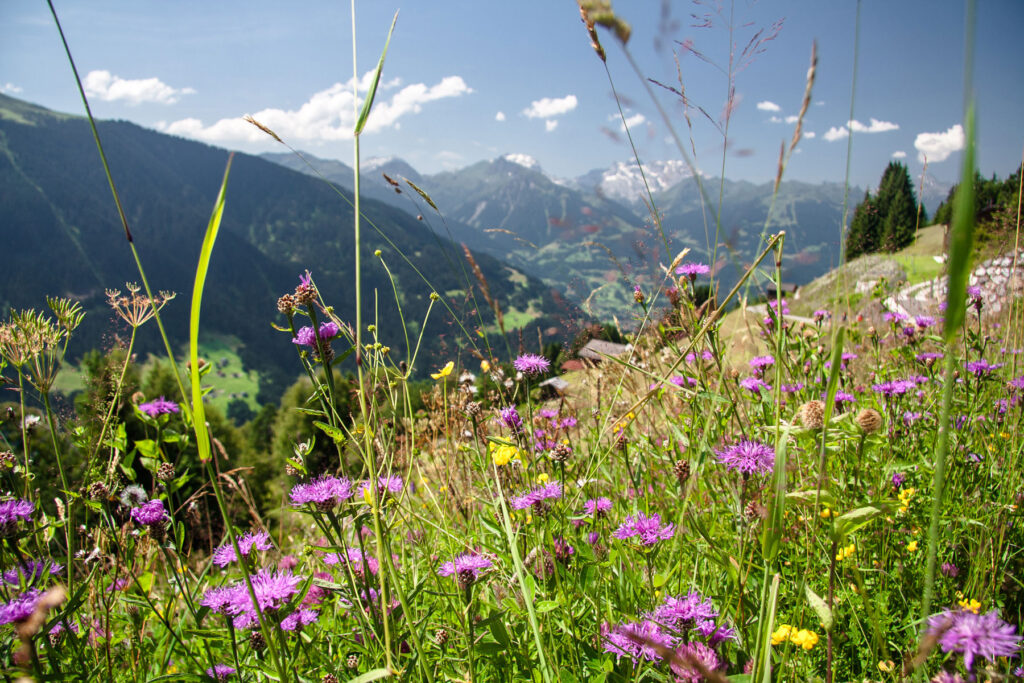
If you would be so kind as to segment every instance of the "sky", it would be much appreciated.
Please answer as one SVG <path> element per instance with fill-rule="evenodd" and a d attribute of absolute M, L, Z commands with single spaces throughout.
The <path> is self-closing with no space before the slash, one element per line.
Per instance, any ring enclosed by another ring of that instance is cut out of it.
<path fill-rule="evenodd" d="M 297 149 L 352 164 L 352 126 L 396 10 L 399 14 L 374 106 L 361 140 L 362 159 L 397 155 L 425 174 L 452 170 L 509 153 L 531 155 L 550 176 L 568 178 L 634 158 L 624 120 L 642 161 L 690 158 L 701 173 L 761 183 L 775 178 L 781 144 L 790 140 L 804 95 L 813 44 L 817 41 L 818 67 L 801 139 L 785 169 L 787 179 L 843 182 L 848 172 L 851 185 L 875 186 L 890 159 L 901 160 L 918 180 L 927 157 L 928 174 L 944 184 L 956 180 L 963 141 L 966 6 L 950 0 L 865 0 L 855 1 L 774 0 L 719 2 L 636 0 L 612 5 L 633 30 L 625 49 L 609 31 L 598 28 L 607 56 L 607 70 L 593 50 L 574 0 L 392 0 L 355 0 L 357 66 L 353 69 L 352 7 L 348 2 L 221 1 L 53 0 L 96 117 L 122 120 L 215 145 L 253 153 L 287 150 L 242 119 L 251 114 Z M 1017 0 L 978 1 L 973 77 L 978 116 L 978 164 L 982 174 L 1004 177 L 1020 165 L 1024 138 L 1024 65 L 1018 45 L 1024 22 L 1024 3 Z M 6 0 L 0 4 L 0 91 L 59 111 L 80 113 L 84 110 L 49 9 L 41 0 Z M 734 91 L 727 129 L 725 122 L 730 81 Z M 741 56 L 753 37 L 756 54 Z"/>

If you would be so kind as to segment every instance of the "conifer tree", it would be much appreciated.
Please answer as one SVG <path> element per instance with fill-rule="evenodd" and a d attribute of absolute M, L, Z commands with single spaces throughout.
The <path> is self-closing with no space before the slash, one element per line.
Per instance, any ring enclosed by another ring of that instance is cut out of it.
<path fill-rule="evenodd" d="M 856 207 L 847 237 L 846 248 L 847 261 L 861 255 L 877 251 L 880 245 L 881 231 L 881 222 L 875 198 L 871 196 L 870 192 L 866 192 L 864 200 Z"/>
<path fill-rule="evenodd" d="M 917 225 L 917 202 L 907 167 L 899 162 L 890 162 L 884 173 L 880 184 L 877 205 L 882 224 L 879 247 L 890 252 L 899 250 L 913 242 Z"/>

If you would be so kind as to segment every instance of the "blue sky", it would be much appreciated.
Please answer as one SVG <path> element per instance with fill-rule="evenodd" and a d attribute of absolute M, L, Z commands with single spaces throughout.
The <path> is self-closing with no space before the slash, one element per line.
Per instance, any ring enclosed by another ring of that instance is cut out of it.
<path fill-rule="evenodd" d="M 963 107 L 964 7 L 960 2 L 863 0 L 856 94 L 850 116 L 857 3 L 792 0 L 703 4 L 620 0 L 614 8 L 634 28 L 628 47 L 644 76 L 677 86 L 676 51 L 687 96 L 720 123 L 729 81 L 721 69 L 686 52 L 676 41 L 688 41 L 718 66 L 728 65 L 730 12 L 738 53 L 757 29 L 782 19 L 782 28 L 752 63 L 735 74 L 735 98 L 724 170 L 728 178 L 766 182 L 774 177 L 780 142 L 789 140 L 804 91 L 813 40 L 819 45 L 819 73 L 803 129 L 808 132 L 786 170 L 788 179 L 843 181 L 852 127 L 851 183 L 874 186 L 890 158 L 903 158 L 915 178 L 921 173 L 920 153 L 929 155 L 929 174 L 946 183 L 956 178 Z M 399 155 L 425 173 L 457 168 L 507 153 L 532 155 L 551 176 L 570 177 L 631 158 L 605 69 L 593 52 L 573 0 L 522 0 L 513 4 L 478 0 L 420 0 L 394 3 L 357 1 L 358 74 L 373 69 L 395 9 L 400 11 L 374 113 L 362 141 L 363 157 Z M 146 2 L 122 0 L 54 1 L 98 117 L 122 119 L 233 149 L 255 152 L 284 150 L 240 119 L 253 114 L 299 149 L 351 163 L 352 43 L 349 3 L 340 1 Z M 974 83 L 979 113 L 979 169 L 1005 177 L 1018 166 L 1024 141 L 1024 65 L 1018 45 L 1024 22 L 1024 3 L 1015 0 L 979 2 Z M 58 110 L 79 113 L 82 107 L 45 2 L 34 0 L 0 2 L 0 91 Z M 613 36 L 601 30 L 609 68 L 643 160 L 677 159 L 680 152 L 668 141 L 668 130 Z M 724 136 L 695 109 L 690 111 L 697 165 L 705 174 L 720 174 Z M 655 87 L 672 125 L 690 148 L 689 131 L 677 96 Z M 697 28 L 691 14 L 713 14 L 712 28 Z"/>

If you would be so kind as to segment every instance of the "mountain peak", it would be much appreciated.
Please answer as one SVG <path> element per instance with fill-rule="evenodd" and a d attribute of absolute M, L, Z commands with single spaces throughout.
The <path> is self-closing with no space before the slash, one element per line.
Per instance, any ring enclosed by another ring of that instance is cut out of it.
<path fill-rule="evenodd" d="M 536 159 L 529 155 L 518 153 L 509 153 L 504 155 L 500 158 L 506 161 L 517 164 L 531 170 L 541 171 L 539 163 Z"/>

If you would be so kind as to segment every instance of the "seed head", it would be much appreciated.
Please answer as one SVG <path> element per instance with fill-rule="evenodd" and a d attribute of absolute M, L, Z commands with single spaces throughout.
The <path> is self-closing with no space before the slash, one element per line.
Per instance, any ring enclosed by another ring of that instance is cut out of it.
<path fill-rule="evenodd" d="M 250 634 L 249 639 L 250 647 L 257 652 L 262 652 L 266 647 L 266 642 L 260 630 L 253 630 Z"/>
<path fill-rule="evenodd" d="M 173 464 L 168 462 L 160 464 L 156 475 L 158 480 L 163 481 L 171 481 L 175 476 L 175 468 Z"/>
<path fill-rule="evenodd" d="M 825 407 L 823 402 L 818 400 L 812 400 L 803 404 L 800 408 L 798 412 L 799 421 L 804 428 L 810 430 L 819 430 L 823 428 L 824 424 L 824 415 Z"/>
<path fill-rule="evenodd" d="M 441 628 L 436 631 L 434 636 L 434 640 L 436 644 L 443 647 L 448 641 L 450 636 L 448 630 Z"/>
<path fill-rule="evenodd" d="M 109 496 L 110 492 L 109 489 L 103 481 L 96 481 L 89 485 L 87 492 L 89 499 L 96 501 L 106 500 Z"/>
<path fill-rule="evenodd" d="M 359 658 L 357 654 L 352 654 L 348 656 L 346 662 L 346 666 L 351 670 L 358 668 L 359 662 Z"/>
<path fill-rule="evenodd" d="M 573 452 L 571 446 L 563 442 L 559 442 L 553 448 L 550 455 L 553 462 L 560 464 L 565 463 L 569 459 Z"/>
<path fill-rule="evenodd" d="M 673 470 L 681 486 L 684 485 L 689 478 L 691 473 L 691 470 L 689 461 L 684 459 L 680 459 L 673 465 Z"/>
<path fill-rule="evenodd" d="M 873 409 L 867 408 L 861 410 L 856 417 L 856 422 L 867 435 L 878 431 L 882 424 L 882 417 L 880 413 Z"/>
<path fill-rule="evenodd" d="M 296 306 L 296 302 L 295 297 L 291 294 L 285 294 L 278 299 L 277 308 L 280 313 L 290 316 L 293 312 Z"/>
<path fill-rule="evenodd" d="M 325 673 L 321 680 L 321 683 L 339 683 L 337 676 L 331 673 Z"/>

